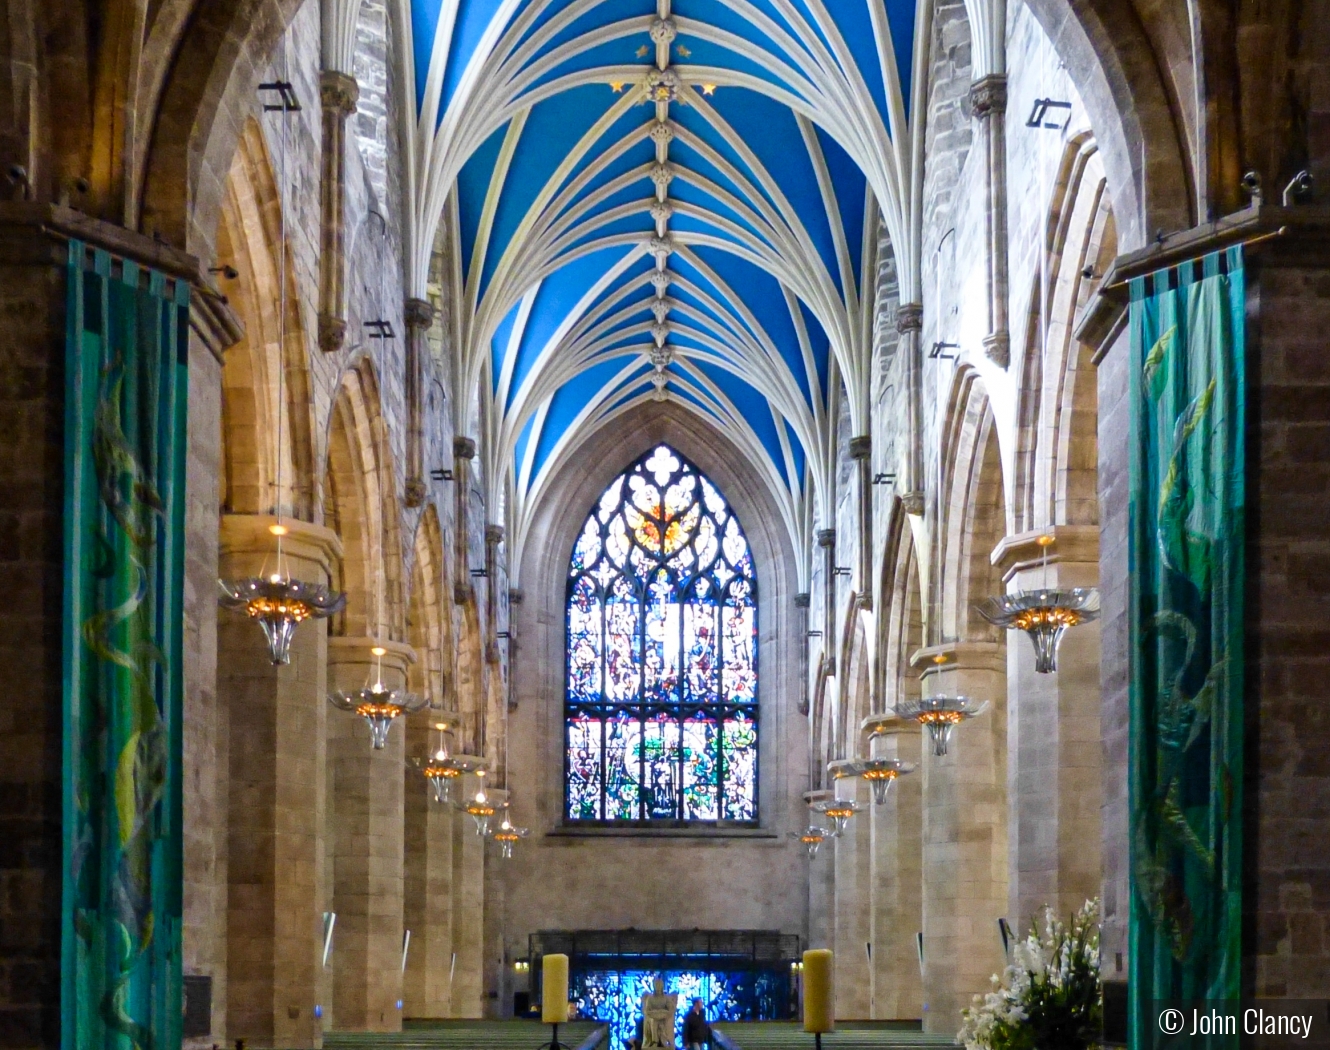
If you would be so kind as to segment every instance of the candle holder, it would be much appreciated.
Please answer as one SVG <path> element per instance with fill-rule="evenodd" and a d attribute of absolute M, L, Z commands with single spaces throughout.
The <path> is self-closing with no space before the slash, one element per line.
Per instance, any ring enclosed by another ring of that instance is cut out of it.
<path fill-rule="evenodd" d="M 559 1023 L 554 1021 L 551 1025 L 552 1031 L 551 1040 L 540 1045 L 536 1050 L 572 1050 L 569 1046 L 560 1042 L 558 1036 Z"/>

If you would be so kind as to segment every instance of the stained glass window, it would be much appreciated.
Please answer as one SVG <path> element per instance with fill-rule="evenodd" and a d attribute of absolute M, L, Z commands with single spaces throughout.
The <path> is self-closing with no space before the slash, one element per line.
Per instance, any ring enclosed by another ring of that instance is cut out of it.
<path fill-rule="evenodd" d="M 651 450 L 610 484 L 586 521 L 572 552 L 567 590 L 566 817 L 575 822 L 757 822 L 758 757 L 756 578 L 746 537 L 728 504 L 710 480 L 670 447 L 662 445 Z"/>
<path fill-rule="evenodd" d="M 676 1042 L 681 1047 L 683 1019 L 694 998 L 703 999 L 705 1017 L 711 1022 L 722 1021 L 738 1022 L 783 1019 L 790 1016 L 790 993 L 788 969 L 715 971 L 686 969 L 661 971 L 574 969 L 570 982 L 570 998 L 576 1005 L 579 1019 L 605 1022 L 610 1028 L 612 1050 L 623 1050 L 637 1033 L 642 997 L 652 992 L 655 978 L 663 978 L 666 993 L 677 995 Z"/>

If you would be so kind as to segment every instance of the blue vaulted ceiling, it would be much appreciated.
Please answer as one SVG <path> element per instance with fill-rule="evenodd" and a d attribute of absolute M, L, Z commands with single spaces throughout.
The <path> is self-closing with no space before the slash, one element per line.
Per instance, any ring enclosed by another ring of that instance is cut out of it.
<path fill-rule="evenodd" d="M 482 383 L 489 408 L 478 421 L 487 464 L 518 508 L 587 433 L 645 400 L 671 399 L 725 431 L 754 461 L 795 518 L 829 459 L 828 401 L 834 368 L 850 394 L 852 420 L 867 376 L 880 221 L 896 241 L 909 204 L 906 135 L 914 63 L 917 0 L 411 0 L 410 57 L 416 94 L 414 211 L 417 244 L 432 243 L 437 211 L 447 211 L 454 252 L 453 321 L 464 381 Z"/>

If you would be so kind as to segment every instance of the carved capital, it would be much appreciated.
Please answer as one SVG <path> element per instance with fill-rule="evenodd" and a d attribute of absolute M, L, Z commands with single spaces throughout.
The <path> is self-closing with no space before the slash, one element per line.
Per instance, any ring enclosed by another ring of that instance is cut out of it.
<path fill-rule="evenodd" d="M 325 353 L 331 353 L 338 352 L 343 349 L 347 324 L 345 320 L 322 312 L 318 318 L 318 344 L 321 351 Z"/>
<path fill-rule="evenodd" d="M 470 583 L 455 582 L 453 591 L 454 595 L 454 603 L 458 605 L 466 605 L 474 598 L 474 591 Z"/>
<path fill-rule="evenodd" d="M 836 541 L 836 530 L 832 528 L 818 530 L 816 536 L 817 542 L 819 547 L 826 548 L 834 546 Z"/>
<path fill-rule="evenodd" d="M 1005 113 L 1007 105 L 1007 77 L 1002 74 L 991 74 L 971 83 L 969 95 L 972 111 L 977 118 L 984 119 L 993 114 L 1000 116 Z"/>
<path fill-rule="evenodd" d="M 354 77 L 337 71 L 325 70 L 320 73 L 320 97 L 323 110 L 335 113 L 344 118 L 355 112 L 359 94 L 358 84 Z"/>
<path fill-rule="evenodd" d="M 850 438 L 848 450 L 850 458 L 854 460 L 862 460 L 871 458 L 871 435 L 858 435 Z"/>
<path fill-rule="evenodd" d="M 857 609 L 867 611 L 871 611 L 873 607 L 873 597 L 871 592 L 863 592 L 856 594 L 854 603 Z"/>
<path fill-rule="evenodd" d="M 524 592 L 519 588 L 510 588 L 509 593 L 509 601 L 510 605 L 519 605 L 523 603 L 524 599 Z"/>
<path fill-rule="evenodd" d="M 417 329 L 424 330 L 429 328 L 433 322 L 434 316 L 434 306 L 426 300 L 411 297 L 405 300 L 404 307 L 404 321 L 408 329 Z"/>
<path fill-rule="evenodd" d="M 420 507 L 426 502 L 427 490 L 424 481 L 419 478 L 408 478 L 404 487 L 404 501 L 407 507 Z"/>
<path fill-rule="evenodd" d="M 1002 331 L 992 333 L 984 338 L 982 342 L 986 356 L 997 365 L 1005 369 L 1009 367 L 1010 361 L 1010 337 L 1008 332 Z"/>
<path fill-rule="evenodd" d="M 920 491 L 912 491 L 899 494 L 899 498 L 906 513 L 911 515 L 920 516 L 924 514 L 924 494 Z"/>
<path fill-rule="evenodd" d="M 811 595 L 807 592 L 802 592 L 794 594 L 794 607 L 805 609 L 809 608 L 811 603 Z"/>
<path fill-rule="evenodd" d="M 504 526 L 495 524 L 488 524 L 485 528 L 485 540 L 488 546 L 496 546 L 504 541 Z"/>
<path fill-rule="evenodd" d="M 897 331 L 903 334 L 907 332 L 921 330 L 923 309 L 922 304 L 918 303 L 902 303 L 897 307 L 896 323 Z"/>
<path fill-rule="evenodd" d="M 454 438 L 453 447 L 454 455 L 455 459 L 464 459 L 469 460 L 475 457 L 476 453 L 476 445 L 474 440 L 468 437 L 463 437 L 459 436 Z"/>

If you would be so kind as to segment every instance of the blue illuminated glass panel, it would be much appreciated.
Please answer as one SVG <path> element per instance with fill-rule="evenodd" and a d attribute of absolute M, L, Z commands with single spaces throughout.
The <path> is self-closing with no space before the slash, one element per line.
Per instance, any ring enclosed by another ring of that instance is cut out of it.
<path fill-rule="evenodd" d="M 657 446 L 612 482 L 579 532 L 570 560 L 567 597 L 566 818 L 578 822 L 668 821 L 757 822 L 757 621 L 755 572 L 746 536 L 719 490 L 689 462 L 667 446 Z"/>
<path fill-rule="evenodd" d="M 676 1043 L 681 1047 L 683 1018 L 694 998 L 701 998 L 708 1021 L 749 1021 L 782 1019 L 789 1016 L 790 988 L 788 974 L 780 970 L 705 971 L 697 970 L 625 970 L 615 971 L 575 969 L 570 977 L 570 997 L 577 1006 L 579 1018 L 598 1021 L 610 1025 L 610 1050 L 623 1050 L 634 1036 L 641 1016 L 641 998 L 652 991 L 654 978 L 663 977 L 666 992 L 678 996 L 676 1023 Z"/>

